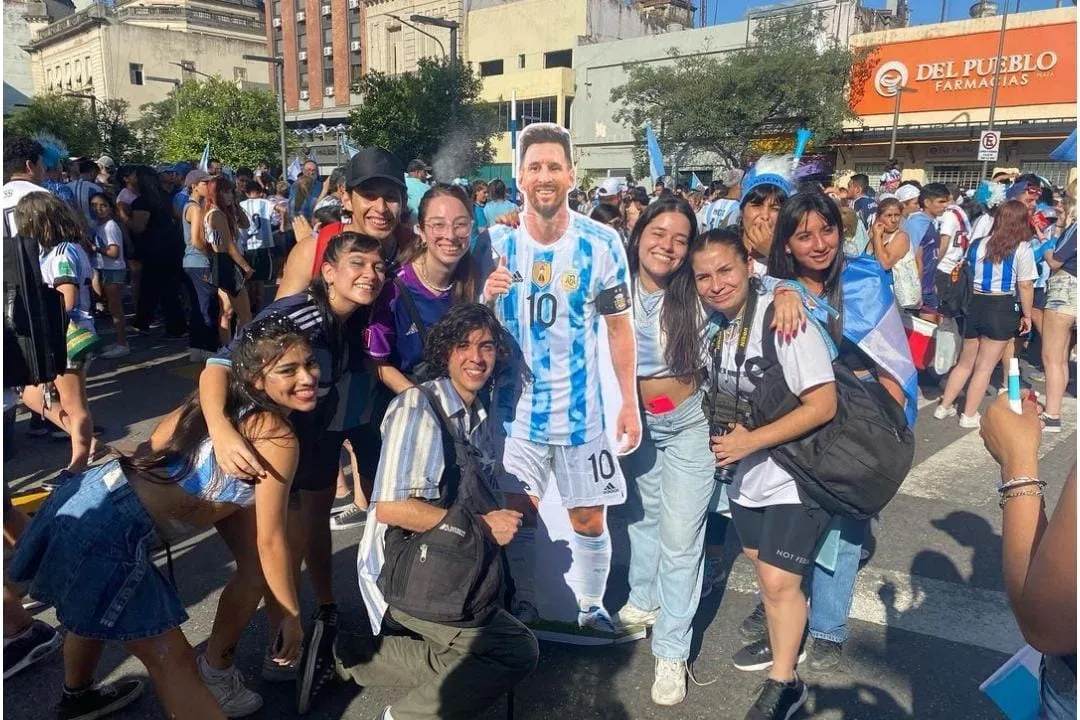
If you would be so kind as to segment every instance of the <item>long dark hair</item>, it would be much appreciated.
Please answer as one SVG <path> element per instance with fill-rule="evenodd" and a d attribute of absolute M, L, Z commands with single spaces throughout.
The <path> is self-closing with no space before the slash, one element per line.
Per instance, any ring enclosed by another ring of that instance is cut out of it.
<path fill-rule="evenodd" d="M 307 293 L 313 300 L 318 308 L 327 331 L 332 356 L 336 362 L 343 357 L 342 346 L 344 339 L 344 326 L 336 318 L 331 309 L 329 301 L 329 287 L 321 272 L 322 264 L 328 263 L 333 265 L 344 255 L 352 252 L 379 253 L 381 258 L 381 246 L 378 240 L 368 235 L 351 231 L 345 231 L 331 238 L 323 254 L 319 269 L 315 273 L 307 289 Z M 362 333 L 370 316 L 370 311 L 364 314 L 360 321 L 363 325 L 350 327 L 353 333 Z"/>
<path fill-rule="evenodd" d="M 159 174 L 153 168 L 143 165 L 137 165 L 135 171 L 139 197 L 150 206 L 151 212 L 160 213 L 169 211 L 169 198 L 161 182 Z"/>
<path fill-rule="evenodd" d="M 85 248 L 89 243 L 83 219 L 72 207 L 58 197 L 48 192 L 42 191 L 29 193 L 19 200 L 14 210 L 14 220 L 22 235 L 32 238 L 46 251 L 50 251 L 59 244 L 65 242 L 75 243 Z"/>
<path fill-rule="evenodd" d="M 451 275 L 452 297 L 454 304 L 469 303 L 475 302 L 477 295 L 478 275 L 479 273 L 475 258 L 467 248 Z M 444 183 L 437 183 L 424 193 L 418 208 L 418 224 L 423 225 L 427 216 L 428 207 L 431 201 L 439 197 L 451 197 L 461 202 L 467 216 L 472 222 L 473 216 L 473 204 L 463 187 Z M 408 245 L 399 253 L 398 262 L 402 266 L 417 259 L 425 250 L 422 239 L 414 233 Z"/>
<path fill-rule="evenodd" d="M 266 370 L 291 348 L 298 346 L 309 347 L 307 336 L 294 321 L 286 317 L 270 316 L 253 321 L 242 330 L 242 339 L 232 356 L 232 367 L 225 405 L 225 415 L 234 426 L 242 431 L 240 421 L 257 413 L 266 413 L 288 423 L 284 410 L 256 387 L 256 382 Z M 183 401 L 175 429 L 162 447 L 139 457 L 121 456 L 119 461 L 124 471 L 134 471 L 152 482 L 175 483 L 194 473 L 204 441 L 208 436 L 207 424 L 199 400 L 199 393 L 196 389 Z M 216 486 L 223 481 L 219 467 L 215 465 L 212 485 Z"/>
<path fill-rule="evenodd" d="M 821 191 L 798 192 L 788 198 L 781 207 L 768 260 L 768 274 L 774 278 L 797 280 L 802 268 L 798 266 L 793 253 L 787 252 L 789 242 L 807 215 L 813 212 L 821 215 L 827 224 L 836 228 L 840 237 L 843 237 L 843 219 L 838 205 Z M 829 333 L 838 344 L 842 333 L 842 290 L 840 281 L 844 260 L 842 248 L 838 247 L 833 261 L 825 274 L 824 287 L 824 298 L 834 308 L 841 312 L 841 318 L 831 317 L 829 323 Z"/>
<path fill-rule="evenodd" d="M 641 237 L 648 225 L 661 215 L 668 213 L 680 213 L 688 220 L 690 232 L 687 245 L 687 253 L 682 263 L 667 278 L 660 320 L 660 327 L 666 339 L 664 346 L 665 360 L 674 375 L 681 376 L 692 374 L 700 368 L 702 320 L 701 302 L 696 289 L 690 257 L 690 246 L 697 233 L 696 215 L 686 201 L 675 197 L 666 197 L 651 203 L 641 215 L 631 233 L 627 249 L 629 267 L 632 275 L 636 277 L 640 270 L 639 250 Z"/>

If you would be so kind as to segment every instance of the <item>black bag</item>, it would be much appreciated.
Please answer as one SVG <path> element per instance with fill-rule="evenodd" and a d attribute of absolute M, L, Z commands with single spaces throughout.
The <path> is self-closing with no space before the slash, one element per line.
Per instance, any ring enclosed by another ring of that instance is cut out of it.
<path fill-rule="evenodd" d="M 482 470 L 476 451 L 448 419 L 437 397 L 427 387 L 417 386 L 426 396 L 439 420 L 446 468 L 440 481 L 440 499 L 433 504 L 448 511 L 437 527 L 417 534 L 397 527 L 388 527 L 385 534 L 384 561 L 377 583 L 388 605 L 418 619 L 458 627 L 473 627 L 485 624 L 494 610 L 501 606 L 505 578 L 503 549 L 490 539 L 478 516 L 502 508 L 491 481 Z"/>
<path fill-rule="evenodd" d="M 880 512 L 896 494 L 912 465 L 914 453 L 914 436 L 907 424 L 904 411 L 878 382 L 861 380 L 839 357 L 833 363 L 837 395 L 837 413 L 831 421 L 802 437 L 769 449 L 771 458 L 795 478 L 801 497 L 831 513 L 862 520 Z M 770 307 L 764 317 L 762 345 L 766 367 L 749 401 L 754 428 L 771 423 L 795 409 L 800 401 L 788 388 L 776 355 L 774 334 L 770 329 L 773 311 Z"/>
<path fill-rule="evenodd" d="M 428 330 L 423 321 L 411 293 L 399 276 L 395 276 L 393 280 L 410 321 L 416 328 L 420 338 L 421 350 L 425 350 Z M 426 360 L 421 359 L 412 369 L 408 377 L 417 385 L 433 378 L 429 377 L 430 372 Z"/>
<path fill-rule="evenodd" d="M 958 318 L 966 316 L 973 292 L 973 280 L 968 259 L 970 250 L 968 234 L 964 231 L 963 221 L 955 210 L 950 209 L 957 217 L 960 228 L 953 243 L 962 247 L 963 252 L 960 260 L 949 274 L 938 270 L 935 274 L 935 289 L 939 303 L 938 311 L 947 317 Z"/>
<path fill-rule="evenodd" d="M 62 295 L 58 291 L 44 284 L 41 274 L 36 240 L 19 236 L 10 237 L 5 224 L 3 259 L 4 319 L 4 364 L 3 381 L 4 387 L 19 387 L 50 382 L 66 369 L 67 358 L 66 337 L 68 319 Z"/>

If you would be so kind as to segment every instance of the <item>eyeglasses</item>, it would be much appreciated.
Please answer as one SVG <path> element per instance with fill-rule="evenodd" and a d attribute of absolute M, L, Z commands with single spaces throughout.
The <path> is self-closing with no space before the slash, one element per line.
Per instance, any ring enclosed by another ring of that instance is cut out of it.
<path fill-rule="evenodd" d="M 425 223 L 426 228 L 432 232 L 441 234 L 450 231 L 455 235 L 464 235 L 470 233 L 473 225 L 472 221 L 463 220 L 455 221 L 452 225 L 442 221 L 436 221 Z"/>

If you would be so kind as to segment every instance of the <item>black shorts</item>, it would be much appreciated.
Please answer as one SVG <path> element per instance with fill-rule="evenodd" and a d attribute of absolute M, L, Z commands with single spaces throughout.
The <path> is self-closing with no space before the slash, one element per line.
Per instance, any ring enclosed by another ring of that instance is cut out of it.
<path fill-rule="evenodd" d="M 965 319 L 963 335 L 965 339 L 984 338 L 999 341 L 1006 341 L 1016 336 L 1021 315 L 1014 295 L 987 295 L 973 294 Z"/>
<path fill-rule="evenodd" d="M 798 575 L 804 575 L 812 568 L 817 544 L 828 526 L 832 515 L 819 508 L 812 508 L 799 504 L 775 505 L 757 508 L 746 507 L 731 501 L 730 508 L 733 521 L 743 548 L 757 550 L 760 561 Z"/>
<path fill-rule="evenodd" d="M 244 252 L 244 256 L 248 263 L 253 268 L 254 273 L 250 280 L 251 281 L 262 283 L 270 283 L 273 279 L 273 263 L 270 249 L 257 249 Z"/>
<path fill-rule="evenodd" d="M 1046 308 L 1047 292 L 1045 287 L 1041 288 L 1034 288 L 1033 308 L 1041 310 Z"/>

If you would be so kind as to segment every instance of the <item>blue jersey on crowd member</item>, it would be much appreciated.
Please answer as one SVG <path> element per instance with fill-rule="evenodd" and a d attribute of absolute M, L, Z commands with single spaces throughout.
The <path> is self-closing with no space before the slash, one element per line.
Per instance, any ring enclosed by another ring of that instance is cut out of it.
<path fill-rule="evenodd" d="M 496 226 L 497 218 L 519 208 L 511 201 L 504 199 L 500 200 L 490 200 L 484 205 L 483 210 L 487 227 Z"/>
<path fill-rule="evenodd" d="M 1076 277 L 1076 258 L 1077 254 L 1076 233 L 1076 223 L 1074 222 L 1067 227 L 1058 240 L 1054 250 L 1054 256 L 1063 263 L 1062 269 L 1070 275 Z"/>
<path fill-rule="evenodd" d="M 974 242 L 969 248 L 967 258 L 972 275 L 974 292 L 982 294 L 1016 294 L 1017 282 L 1034 281 L 1037 277 L 1035 258 L 1030 242 L 1021 242 L 1012 254 L 998 262 L 992 262 L 986 259 L 986 252 L 989 238 L 983 238 Z"/>
<path fill-rule="evenodd" d="M 453 304 L 452 290 L 436 293 L 428 289 L 418 278 L 412 264 L 408 263 L 401 268 L 394 282 L 389 283 L 373 307 L 371 321 L 365 331 L 365 345 L 368 355 L 376 360 L 389 362 L 407 376 L 423 359 L 424 348 L 422 338 L 426 328 L 430 328 L 441 319 Z M 409 294 L 416 308 L 422 328 L 417 326 L 402 295 L 403 290 Z"/>
<path fill-rule="evenodd" d="M 625 249 L 617 232 L 578 213 L 570 213 L 569 225 L 560 240 L 543 246 L 530 237 L 524 223 L 515 229 L 500 225 L 490 230 L 491 258 L 504 258 L 514 281 L 509 291 L 495 300 L 495 313 L 514 341 L 515 361 L 498 377 L 492 405 L 508 436 L 548 445 L 582 445 L 600 436 L 603 428 L 598 353 L 599 318 L 605 306 L 619 313 L 629 309 L 629 272 Z M 526 383 L 523 370 L 532 378 Z"/>
<path fill-rule="evenodd" d="M 939 258 L 939 238 L 937 221 L 923 210 L 919 210 L 908 217 L 903 224 L 904 231 L 908 234 L 913 250 L 920 259 L 922 268 L 921 281 L 924 305 L 936 309 L 937 305 L 935 289 L 935 273 L 937 269 Z"/>
<path fill-rule="evenodd" d="M 702 212 L 702 226 L 700 230 L 704 232 L 708 230 L 717 229 L 736 224 L 740 215 L 739 201 L 728 198 L 720 198 L 708 204 Z"/>
<path fill-rule="evenodd" d="M 869 228 L 871 226 L 870 219 L 877 213 L 877 203 L 874 197 L 864 194 L 855 200 L 852 205 L 853 209 L 858 213 L 860 219 L 865 227 Z"/>

